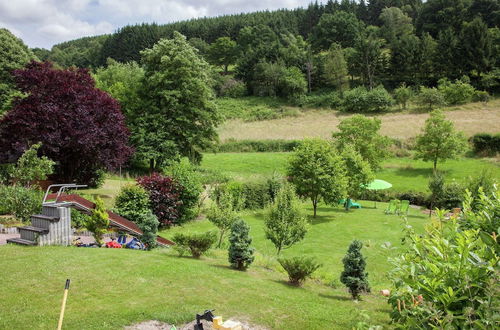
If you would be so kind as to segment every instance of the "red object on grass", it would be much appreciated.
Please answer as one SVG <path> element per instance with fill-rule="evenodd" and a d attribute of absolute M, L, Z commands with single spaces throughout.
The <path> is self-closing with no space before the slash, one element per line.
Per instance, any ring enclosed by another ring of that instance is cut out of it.
<path fill-rule="evenodd" d="M 111 242 L 107 242 L 106 245 L 107 248 L 121 248 L 122 246 L 118 242 L 114 241 L 109 241 Z"/>

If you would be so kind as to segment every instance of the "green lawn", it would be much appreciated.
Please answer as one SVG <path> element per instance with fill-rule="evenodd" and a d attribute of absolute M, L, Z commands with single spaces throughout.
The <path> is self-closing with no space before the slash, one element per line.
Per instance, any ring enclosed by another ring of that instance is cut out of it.
<path fill-rule="evenodd" d="M 287 153 L 220 153 L 216 154 L 205 154 L 203 159 L 202 166 L 208 169 L 218 170 L 229 175 L 237 180 L 253 180 L 271 176 L 274 171 L 281 173 L 285 173 L 287 160 L 290 155 Z M 376 173 L 376 177 L 392 183 L 394 190 L 405 191 L 411 190 L 418 191 L 427 191 L 428 179 L 432 172 L 432 165 L 431 163 L 409 158 L 393 158 L 383 162 L 383 168 L 380 172 Z M 463 158 L 459 160 L 451 160 L 438 164 L 438 168 L 446 173 L 447 180 L 455 179 L 462 182 L 468 177 L 478 173 L 484 168 L 489 168 L 497 178 L 500 178 L 500 166 L 489 161 L 480 159 L 470 158 Z"/>
<path fill-rule="evenodd" d="M 313 220 L 306 238 L 291 249 L 284 252 L 285 256 L 304 254 L 316 256 L 325 266 L 317 272 L 320 279 L 307 281 L 303 288 L 294 288 L 285 283 L 286 275 L 279 271 L 274 255 L 274 249 L 264 237 L 262 212 L 245 213 L 244 218 L 249 223 L 257 252 L 256 261 L 247 272 L 234 271 L 228 267 L 226 250 L 215 250 L 200 260 L 177 256 L 170 250 L 157 250 L 152 252 L 106 249 L 92 249 L 65 247 L 36 247 L 0 246 L 2 262 L 2 284 L 0 288 L 0 328 L 15 329 L 19 328 L 42 329 L 53 328 L 57 321 L 65 278 L 71 278 L 72 282 L 65 319 L 65 329 L 115 329 L 138 321 L 154 319 L 179 324 L 192 320 L 196 312 L 215 307 L 217 313 L 227 318 L 234 317 L 271 328 L 284 329 L 350 329 L 361 319 L 359 311 L 366 310 L 372 324 L 388 325 L 389 319 L 387 302 L 377 292 L 389 285 L 386 273 L 390 268 L 386 257 L 396 254 L 399 249 L 401 234 L 401 222 L 397 216 L 382 214 L 385 204 L 380 203 L 378 209 L 371 209 L 371 202 L 365 202 L 366 208 L 346 213 L 340 209 L 321 206 L 317 220 Z M 356 238 L 366 243 L 363 252 L 367 257 L 369 278 L 373 291 L 359 303 L 353 302 L 338 280 L 342 267 L 341 261 L 350 242 Z M 189 223 L 184 227 L 162 232 L 163 237 L 171 237 L 178 230 L 207 230 L 213 227 L 205 220 Z M 409 220 L 419 231 L 428 218 L 413 208 Z M 380 246 L 385 242 L 391 242 L 397 249 L 387 250 Z M 306 204 L 306 211 L 310 214 L 312 209 Z"/>

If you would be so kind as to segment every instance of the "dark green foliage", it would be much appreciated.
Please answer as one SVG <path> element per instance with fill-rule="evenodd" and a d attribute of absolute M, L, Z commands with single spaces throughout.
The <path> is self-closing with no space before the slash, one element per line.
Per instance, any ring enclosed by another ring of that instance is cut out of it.
<path fill-rule="evenodd" d="M 493 135 L 488 133 L 479 133 L 470 138 L 471 143 L 472 141 L 473 149 L 474 153 L 478 155 L 493 156 L 500 152 L 500 134 Z"/>
<path fill-rule="evenodd" d="M 115 211 L 122 216 L 133 222 L 138 223 L 140 217 L 150 211 L 150 202 L 148 193 L 142 186 L 138 185 L 134 185 L 130 184 L 123 187 L 120 192 L 116 199 L 115 204 Z"/>
<path fill-rule="evenodd" d="M 243 220 L 239 219 L 232 224 L 229 240 L 230 243 L 228 251 L 228 258 L 230 263 L 233 268 L 240 270 L 244 270 L 248 268 L 250 264 L 254 261 L 254 248 L 251 247 L 252 239 L 249 235 L 250 227 Z"/>
<path fill-rule="evenodd" d="M 420 85 L 419 93 L 415 97 L 415 102 L 423 108 L 425 108 L 429 111 L 437 107 L 441 106 L 445 104 L 445 100 L 444 96 L 442 92 L 436 88 L 428 88 Z"/>
<path fill-rule="evenodd" d="M 354 112 L 367 113 L 387 111 L 391 105 L 393 105 L 394 101 L 391 95 L 382 87 L 378 87 L 372 90 L 368 90 L 363 87 L 357 87 L 344 93 L 341 109 L 346 112 Z"/>
<path fill-rule="evenodd" d="M 179 206 L 179 221 L 182 223 L 192 220 L 198 215 L 198 204 L 203 188 L 200 175 L 197 172 L 195 167 L 186 160 L 182 160 L 181 162 L 175 163 L 164 170 L 165 174 L 166 174 L 176 181 L 177 184 L 181 186 L 179 197 L 181 203 Z"/>
<path fill-rule="evenodd" d="M 208 251 L 216 241 L 217 235 L 213 232 L 206 232 L 204 233 L 176 233 L 172 239 L 176 244 L 174 247 L 181 256 L 185 253 L 189 251 L 194 258 L 200 258 L 200 256 Z"/>
<path fill-rule="evenodd" d="M 452 105 L 463 104 L 471 101 L 476 91 L 474 87 L 469 84 L 469 80 L 466 76 L 461 79 L 454 82 L 452 82 L 445 78 L 439 80 L 438 84 L 438 89 L 443 95 L 444 99 L 447 104 Z"/>
<path fill-rule="evenodd" d="M 440 199 L 441 199 L 444 193 L 444 187 L 445 185 L 444 180 L 444 176 L 441 172 L 437 171 L 434 171 L 432 176 L 430 177 L 428 186 L 430 191 L 431 191 L 431 202 L 430 209 L 432 210 L 436 207 L 436 202 Z M 429 215 L 430 217 L 430 212 Z"/>
<path fill-rule="evenodd" d="M 237 98 L 245 96 L 247 93 L 247 88 L 244 82 L 239 80 L 235 79 L 228 75 L 221 75 L 217 73 L 215 89 L 218 97 L 224 97 Z"/>
<path fill-rule="evenodd" d="M 67 68 L 73 66 L 83 68 L 85 67 L 96 68 L 106 63 L 106 57 L 102 58 L 102 47 L 110 35 L 100 35 L 102 36 L 85 37 L 61 43 L 53 46 L 49 54 L 43 54 L 43 57 L 39 59 L 43 61 L 49 60 L 56 63 L 62 67 Z"/>
<path fill-rule="evenodd" d="M 354 240 L 349 247 L 347 253 L 343 259 L 344 269 L 341 275 L 340 279 L 343 284 L 345 284 L 354 299 L 359 299 L 361 293 L 366 292 L 370 292 L 370 288 L 368 282 L 368 273 L 365 271 L 366 263 L 365 259 L 361 252 L 361 249 L 363 245 L 360 241 Z"/>
<path fill-rule="evenodd" d="M 304 107 L 324 108 L 337 109 L 342 104 L 342 100 L 339 93 L 335 91 L 331 92 L 322 92 L 314 94 L 309 94 L 305 96 L 302 102 Z"/>
<path fill-rule="evenodd" d="M 300 286 L 306 279 L 311 277 L 316 270 L 321 267 L 321 264 L 317 263 L 315 259 L 311 257 L 301 256 L 296 257 L 284 258 L 277 259 L 284 269 L 288 275 L 290 284 L 297 286 Z"/>
<path fill-rule="evenodd" d="M 307 84 L 304 76 L 298 68 L 294 67 L 285 67 L 284 65 L 275 63 L 262 62 L 256 65 L 252 83 L 254 94 L 258 96 L 278 96 L 286 98 L 290 100 L 296 99 L 305 94 L 307 88 Z"/>
<path fill-rule="evenodd" d="M 337 11 L 332 14 L 323 14 L 320 19 L 318 24 L 314 28 L 310 37 L 313 48 L 317 50 L 328 50 L 333 42 L 337 42 L 343 47 L 352 47 L 362 28 L 362 23 L 358 20 L 354 14 L 343 11 Z"/>
<path fill-rule="evenodd" d="M 19 186 L 12 186 L 0 185 L 0 214 L 11 214 L 19 220 L 26 222 L 30 221 L 31 215 L 40 213 L 43 194 L 40 190 L 26 188 Z"/>
<path fill-rule="evenodd" d="M 288 152 L 292 151 L 300 144 L 300 140 L 284 140 L 280 139 L 276 140 L 236 140 L 232 138 L 226 140 L 222 143 L 207 151 L 220 152 Z"/>
<path fill-rule="evenodd" d="M 263 181 L 255 181 L 251 182 L 247 182 L 243 184 L 244 206 L 245 209 L 261 209 L 267 206 L 271 202 L 269 191 L 269 186 L 267 182 Z"/>
<path fill-rule="evenodd" d="M 156 216 L 149 210 L 144 213 L 139 214 L 136 219 L 136 223 L 143 233 L 140 238 L 141 241 L 145 246 L 147 250 L 153 250 L 157 245 L 157 233 L 159 225 L 159 222 Z"/>

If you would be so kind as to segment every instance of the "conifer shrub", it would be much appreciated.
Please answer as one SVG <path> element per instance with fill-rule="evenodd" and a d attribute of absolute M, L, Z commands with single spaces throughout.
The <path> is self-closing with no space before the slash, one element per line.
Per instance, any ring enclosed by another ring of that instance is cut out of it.
<path fill-rule="evenodd" d="M 249 235 L 250 228 L 246 222 L 240 219 L 239 219 L 233 223 L 231 229 L 231 234 L 229 239 L 230 245 L 228 251 L 228 258 L 230 263 L 233 268 L 240 270 L 246 270 L 249 266 L 254 260 L 254 248 L 251 247 L 252 239 Z"/>
<path fill-rule="evenodd" d="M 103 244 L 103 237 L 105 233 L 106 233 L 110 223 L 108 213 L 107 213 L 102 199 L 98 197 L 95 202 L 95 207 L 91 215 L 87 220 L 86 229 L 92 232 L 94 238 L 99 247 Z"/>
<path fill-rule="evenodd" d="M 367 277 L 368 277 L 368 273 L 365 271 L 366 263 L 364 256 L 361 254 L 362 242 L 355 240 L 349 246 L 347 253 L 343 259 L 344 270 L 341 274 L 340 280 L 349 290 L 353 299 L 359 299 L 361 292 L 370 292 L 370 289 Z"/>
<path fill-rule="evenodd" d="M 141 229 L 143 233 L 140 238 L 141 241 L 145 246 L 147 250 L 153 250 L 157 245 L 157 234 L 159 222 L 156 216 L 149 210 L 147 212 L 139 214 L 136 220 L 137 226 Z"/>

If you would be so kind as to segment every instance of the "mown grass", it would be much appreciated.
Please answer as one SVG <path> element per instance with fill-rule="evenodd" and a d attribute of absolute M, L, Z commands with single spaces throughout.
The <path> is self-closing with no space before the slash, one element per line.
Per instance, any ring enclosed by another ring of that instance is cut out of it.
<path fill-rule="evenodd" d="M 266 178 L 271 176 L 275 172 L 284 174 L 286 170 L 286 166 L 289 153 L 220 153 L 216 154 L 205 154 L 202 164 L 202 167 L 213 170 L 217 170 L 228 175 L 237 180 L 246 181 Z M 432 165 L 431 163 L 409 158 L 391 158 L 383 163 L 383 169 L 376 173 L 376 177 L 387 181 L 393 184 L 393 189 L 399 191 L 428 191 L 428 179 L 432 172 Z M 445 172 L 447 180 L 456 180 L 463 183 L 468 177 L 479 174 L 482 169 L 490 169 L 495 177 L 500 178 L 500 166 L 487 160 L 471 158 L 463 158 L 458 160 L 451 160 L 438 164 L 438 168 Z"/>
<path fill-rule="evenodd" d="M 341 120 L 353 115 L 333 110 L 306 109 L 300 108 L 301 115 L 297 117 L 290 117 L 278 119 L 249 122 L 239 119 L 229 120 L 220 126 L 218 130 L 221 141 L 233 138 L 237 140 L 249 139 L 253 140 L 272 139 L 301 139 L 307 137 L 315 137 L 330 138 L 332 133 L 337 130 L 337 126 Z M 459 130 L 463 131 L 468 136 L 481 132 L 492 133 L 498 133 L 500 118 L 500 99 L 495 99 L 486 104 L 478 102 L 459 106 L 445 108 L 447 118 L 451 120 Z M 428 117 L 428 113 L 409 111 L 399 111 L 376 115 L 382 121 L 381 133 L 388 136 L 399 139 L 406 139 L 414 137 L 420 133 L 425 121 Z"/>
<path fill-rule="evenodd" d="M 1 246 L 0 253 L 2 264 L 2 284 L 0 288 L 0 329 L 48 329 L 56 326 L 65 278 L 72 280 L 64 323 L 65 329 L 116 329 L 135 322 L 154 319 L 178 325 L 194 319 L 195 313 L 211 308 L 226 318 L 233 317 L 274 329 L 350 329 L 361 319 L 360 310 L 366 310 L 372 324 L 389 325 L 388 305 L 377 291 L 390 285 L 385 273 L 391 268 L 386 258 L 399 252 L 401 233 L 401 223 L 397 216 L 383 214 L 384 203 L 377 209 L 370 209 L 371 203 L 367 203 L 367 208 L 346 213 L 340 209 L 322 206 L 305 239 L 292 248 L 283 252 L 285 256 L 304 254 L 315 256 L 325 265 L 316 274 L 323 280 L 308 280 L 302 289 L 286 285 L 286 275 L 280 271 L 274 258 L 275 250 L 264 237 L 262 212 L 246 213 L 243 218 L 249 223 L 257 252 L 257 260 L 247 272 L 234 271 L 228 267 L 226 250 L 215 250 L 200 260 L 177 256 L 168 250 L 158 250 L 151 252 L 109 249 L 96 249 L 64 247 L 35 247 Z M 353 302 L 338 280 L 342 267 L 341 260 L 350 242 L 356 238 L 366 243 L 363 252 L 367 258 L 369 277 L 373 294 L 365 295 L 362 302 Z M 161 232 L 163 236 L 170 237 L 177 231 L 213 229 L 211 224 L 204 220 L 190 223 L 184 227 Z M 428 218 L 412 208 L 409 220 L 419 231 Z M 386 242 L 391 242 L 395 249 L 387 250 L 380 246 Z M 311 208 L 306 204 L 306 211 L 311 215 Z"/>

